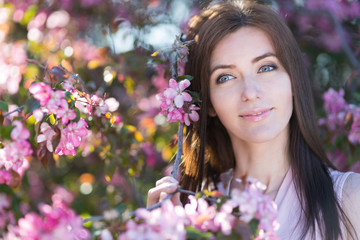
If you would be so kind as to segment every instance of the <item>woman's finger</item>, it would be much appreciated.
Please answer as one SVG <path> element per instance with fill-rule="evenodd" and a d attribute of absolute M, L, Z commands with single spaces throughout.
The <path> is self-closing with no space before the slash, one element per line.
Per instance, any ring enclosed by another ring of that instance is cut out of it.
<path fill-rule="evenodd" d="M 176 192 L 178 185 L 177 183 L 171 183 L 167 182 L 155 187 L 150 189 L 148 192 L 148 194 L 147 207 L 151 206 L 159 202 L 161 192 L 170 193 Z"/>
<path fill-rule="evenodd" d="M 162 184 L 167 182 L 174 183 L 178 184 L 178 181 L 172 177 L 171 176 L 167 176 L 162 178 L 156 182 L 156 186 L 158 186 Z"/>
<path fill-rule="evenodd" d="M 161 192 L 159 198 L 159 202 L 163 201 L 168 195 L 167 193 L 163 192 Z"/>

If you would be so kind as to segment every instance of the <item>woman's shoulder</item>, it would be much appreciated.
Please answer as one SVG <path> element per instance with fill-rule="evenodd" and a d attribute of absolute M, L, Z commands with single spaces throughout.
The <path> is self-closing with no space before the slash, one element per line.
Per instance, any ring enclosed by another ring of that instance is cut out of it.
<path fill-rule="evenodd" d="M 347 178 L 344 184 L 343 189 L 342 207 L 350 222 L 354 228 L 355 232 L 356 232 L 357 236 L 360 236 L 360 174 L 351 172 Z"/>
<path fill-rule="evenodd" d="M 353 207 L 354 208 L 358 208 L 356 209 L 360 214 L 360 174 L 358 173 L 351 172 L 344 183 L 343 190 L 343 204 L 345 204 Z M 352 203 L 354 204 L 349 204 Z"/>

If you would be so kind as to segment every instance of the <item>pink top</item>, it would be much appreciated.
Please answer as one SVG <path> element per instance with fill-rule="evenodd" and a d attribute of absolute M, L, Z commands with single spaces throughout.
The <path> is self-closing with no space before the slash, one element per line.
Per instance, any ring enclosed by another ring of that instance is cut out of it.
<path fill-rule="evenodd" d="M 302 232 L 302 225 L 303 221 L 299 220 L 301 210 L 300 203 L 297 196 L 294 184 L 292 180 L 292 173 L 291 168 L 286 175 L 280 187 L 276 197 L 275 202 L 278 208 L 278 221 L 280 224 L 280 229 L 276 233 L 280 238 L 285 240 L 288 239 L 295 240 L 300 239 Z M 347 178 L 352 172 L 343 173 L 335 170 L 330 170 L 330 175 L 333 181 L 334 185 L 334 189 L 336 193 L 338 200 L 341 206 L 342 200 L 342 192 L 344 184 Z M 322 239 L 317 225 L 316 228 L 315 238 L 312 238 L 311 231 L 302 239 L 314 239 L 318 240 Z M 344 225 L 341 223 L 341 228 L 343 235 L 343 239 L 347 239 L 345 237 Z"/>

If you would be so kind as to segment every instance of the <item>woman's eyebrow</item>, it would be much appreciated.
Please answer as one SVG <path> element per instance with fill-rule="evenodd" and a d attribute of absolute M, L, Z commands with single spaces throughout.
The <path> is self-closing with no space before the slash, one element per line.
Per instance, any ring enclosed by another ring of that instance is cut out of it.
<path fill-rule="evenodd" d="M 217 65 L 210 71 L 210 75 L 215 71 L 219 69 L 230 69 L 228 68 L 232 69 L 230 68 L 235 68 L 235 65 Z"/>
<path fill-rule="evenodd" d="M 255 63 L 265 58 L 273 56 L 273 57 L 277 57 L 276 56 L 275 54 L 271 52 L 268 52 L 266 53 L 254 58 L 252 61 L 252 63 Z"/>
<path fill-rule="evenodd" d="M 276 55 L 275 54 L 271 52 L 268 52 L 266 53 L 254 58 L 254 59 L 250 62 L 255 63 L 265 58 L 270 57 L 276 57 Z M 228 69 L 235 68 L 235 65 L 229 64 L 231 65 L 220 64 L 222 65 L 217 65 L 210 71 L 210 75 L 215 71 L 219 69 Z"/>

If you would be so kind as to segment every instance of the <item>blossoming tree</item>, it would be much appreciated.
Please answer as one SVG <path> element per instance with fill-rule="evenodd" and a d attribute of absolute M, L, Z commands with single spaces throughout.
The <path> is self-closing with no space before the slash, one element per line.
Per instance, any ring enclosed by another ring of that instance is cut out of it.
<path fill-rule="evenodd" d="M 174 206 L 168 201 L 164 201 L 151 211 L 144 209 L 146 192 L 161 175 L 170 174 L 180 137 L 176 137 L 177 121 L 186 126 L 198 120 L 196 97 L 186 90 L 191 82 L 191 77 L 176 78 L 171 72 L 170 52 L 175 52 L 182 60 L 186 53 L 183 43 L 178 37 L 172 50 L 151 54 L 163 46 L 153 46 L 151 40 L 158 38 L 154 32 L 165 25 L 175 27 L 178 33 L 186 30 L 186 20 L 201 7 L 200 1 L 158 0 L 111 1 L 87 0 L 72 1 L 0 0 L 0 239 L 138 239 L 142 236 L 157 239 L 204 239 L 214 236 L 237 236 L 274 239 L 273 230 L 277 229 L 275 206 L 261 194 L 261 186 L 256 182 L 246 182 L 246 191 L 232 193 L 232 198 L 207 192 L 190 197 L 190 203 L 183 208 Z M 357 93 L 359 78 L 359 48 L 355 43 L 359 35 L 360 4 L 355 1 L 317 0 L 295 1 L 276 0 L 274 5 L 291 27 L 306 55 L 319 91 L 318 100 L 319 125 L 329 156 L 341 170 L 360 171 L 359 153 L 359 97 Z M 119 50 L 130 38 L 131 45 L 127 50 Z M 177 69 L 183 74 L 184 61 L 179 61 Z M 182 7 L 184 15 L 180 18 L 178 13 Z"/>

